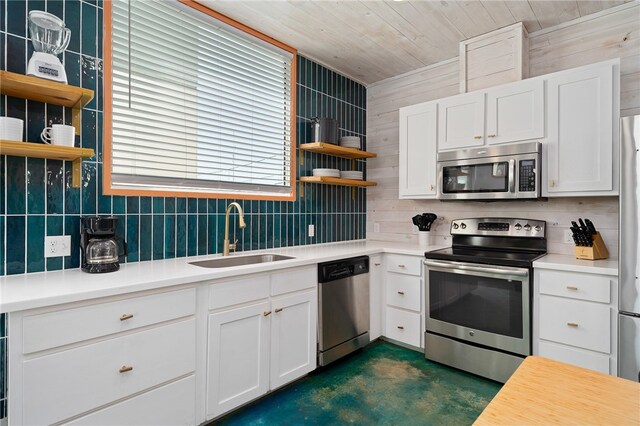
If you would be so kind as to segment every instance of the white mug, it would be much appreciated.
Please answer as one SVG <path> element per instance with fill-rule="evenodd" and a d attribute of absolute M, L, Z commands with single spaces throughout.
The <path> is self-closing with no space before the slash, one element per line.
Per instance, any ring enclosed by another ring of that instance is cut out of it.
<path fill-rule="evenodd" d="M 0 117 L 0 140 L 23 141 L 23 136 L 24 124 L 23 120 L 15 118 L 9 117 Z"/>
<path fill-rule="evenodd" d="M 41 139 L 44 143 L 62 146 L 73 147 L 75 142 L 75 129 L 73 126 L 57 124 L 53 124 L 53 125 L 44 129 L 41 134 Z"/>

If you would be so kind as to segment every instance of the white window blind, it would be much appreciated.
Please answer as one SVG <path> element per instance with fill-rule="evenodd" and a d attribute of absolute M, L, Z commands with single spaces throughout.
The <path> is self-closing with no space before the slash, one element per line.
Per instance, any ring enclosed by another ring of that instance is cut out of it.
<path fill-rule="evenodd" d="M 290 162 L 292 133 L 292 53 L 257 38 L 176 1 L 161 1 L 117 0 L 112 3 L 112 99 L 111 186 L 115 189 L 135 189 L 228 194 L 249 194 L 281 196 L 290 193 L 292 181 Z"/>

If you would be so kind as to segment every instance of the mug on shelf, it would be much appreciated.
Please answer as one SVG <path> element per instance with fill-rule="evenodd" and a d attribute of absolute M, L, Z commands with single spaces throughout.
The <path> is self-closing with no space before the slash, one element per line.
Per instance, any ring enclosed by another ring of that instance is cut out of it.
<path fill-rule="evenodd" d="M 0 117 L 0 140 L 23 141 L 23 137 L 24 123 L 22 119 L 15 118 L 9 117 Z"/>
<path fill-rule="evenodd" d="M 73 147 L 75 142 L 75 129 L 73 126 L 57 124 L 54 124 L 49 127 L 44 128 L 41 134 L 41 140 L 48 144 L 56 145 L 60 146 Z"/>

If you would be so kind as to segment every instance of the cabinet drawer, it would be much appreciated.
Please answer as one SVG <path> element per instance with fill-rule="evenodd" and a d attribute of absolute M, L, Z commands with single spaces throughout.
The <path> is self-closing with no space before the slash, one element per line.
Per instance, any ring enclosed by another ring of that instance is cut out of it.
<path fill-rule="evenodd" d="M 392 272 L 410 275 L 419 276 L 421 275 L 421 266 L 423 258 L 421 257 L 406 256 L 390 254 L 386 256 L 385 262 L 386 264 L 386 269 L 388 272 Z"/>
<path fill-rule="evenodd" d="M 148 392 L 80 418 L 65 424 L 90 426 L 97 425 L 121 425 L 154 426 L 191 425 L 196 424 L 195 417 L 195 376 L 188 377 Z"/>
<path fill-rule="evenodd" d="M 409 312 L 387 306 L 386 311 L 386 315 L 385 336 L 392 339 L 417 347 L 420 347 L 420 314 L 418 313 Z"/>
<path fill-rule="evenodd" d="M 85 340 L 104 336 L 194 314 L 195 310 L 196 290 L 192 288 L 183 290 L 169 292 L 64 310 L 23 317 L 23 353 L 26 354 Z"/>
<path fill-rule="evenodd" d="M 295 291 L 316 287 L 318 275 L 317 266 L 315 265 L 311 267 L 288 269 L 276 272 L 271 275 L 271 295 L 274 296 Z"/>
<path fill-rule="evenodd" d="M 586 349 L 598 351 L 607 354 L 611 353 L 611 314 L 609 306 L 594 303 L 571 300 L 542 295 L 540 295 L 540 338 Z"/>
<path fill-rule="evenodd" d="M 421 293 L 420 288 L 421 280 L 419 277 L 403 275 L 394 273 L 386 273 L 386 304 L 420 312 L 421 307 Z"/>
<path fill-rule="evenodd" d="M 570 364 L 608 374 L 610 374 L 609 357 L 603 354 L 557 344 L 541 340 L 539 343 L 539 355 L 545 357 Z"/>
<path fill-rule="evenodd" d="M 269 297 L 270 285 L 269 275 L 254 275 L 245 277 L 238 279 L 232 279 L 210 285 L 209 298 L 209 309 L 216 309 L 259 300 Z"/>
<path fill-rule="evenodd" d="M 191 319 L 60 352 L 36 358 L 23 362 L 22 404 L 23 424 L 48 424 L 55 423 L 195 371 L 195 319 Z M 130 371 L 120 372 L 123 367 L 133 367 Z"/>
<path fill-rule="evenodd" d="M 544 294 L 567 297 L 569 298 L 606 303 L 610 303 L 611 299 L 611 292 L 612 278 L 608 276 L 582 273 L 548 270 L 539 270 L 539 293 Z"/>

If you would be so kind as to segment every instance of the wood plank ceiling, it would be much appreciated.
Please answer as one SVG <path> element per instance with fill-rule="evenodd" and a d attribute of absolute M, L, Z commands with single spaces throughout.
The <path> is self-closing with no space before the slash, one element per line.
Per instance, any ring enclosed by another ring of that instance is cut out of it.
<path fill-rule="evenodd" d="M 595 1 L 587 0 L 516 0 L 498 1 L 494 0 L 470 1 L 455 0 L 429 1 L 421 0 L 401 1 L 352 0 L 332 1 L 298 1 L 197 0 L 213 9 L 298 49 L 299 53 L 326 65 L 365 84 L 369 84 L 458 56 L 458 42 L 521 21 L 530 33 L 597 12 L 632 0 Z"/>

